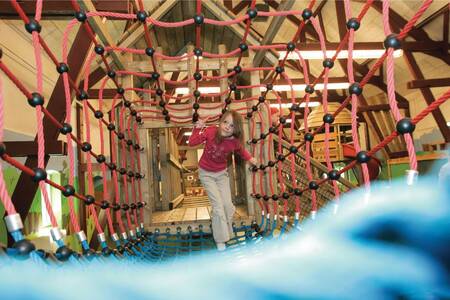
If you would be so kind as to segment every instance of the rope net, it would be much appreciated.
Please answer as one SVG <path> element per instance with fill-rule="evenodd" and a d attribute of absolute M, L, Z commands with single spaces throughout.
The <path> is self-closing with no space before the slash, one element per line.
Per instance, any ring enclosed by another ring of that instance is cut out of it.
<path fill-rule="evenodd" d="M 318 195 L 324 186 L 330 186 L 336 209 L 341 193 L 346 191 L 338 182 L 342 174 L 357 165 L 361 165 L 367 201 L 370 197 L 370 180 L 367 164 L 374 155 L 399 135 L 403 135 L 407 145 L 410 166 L 407 183 L 413 185 L 417 176 L 417 160 L 411 135 L 416 124 L 450 98 L 450 90 L 413 118 L 404 118 L 398 108 L 395 93 L 393 52 L 401 47 L 401 42 L 433 1 L 426 1 L 398 34 L 393 34 L 389 26 L 389 1 L 383 1 L 383 22 L 386 50 L 360 82 L 356 82 L 353 67 L 353 51 L 354 37 L 373 1 L 366 1 L 356 18 L 352 13 L 349 0 L 344 1 L 348 29 L 332 57 L 328 57 L 324 35 L 314 9 L 315 1 L 311 1 L 305 10 L 263 12 L 256 10 L 256 0 L 252 1 L 246 14 L 228 21 L 219 21 L 202 16 L 202 1 L 196 1 L 196 14 L 192 18 L 179 22 L 162 22 L 148 16 L 141 0 L 136 1 L 140 10 L 135 14 L 83 11 L 76 1 L 72 1 L 75 18 L 67 24 L 61 43 L 62 57 L 58 60 L 40 34 L 41 28 L 42 1 L 36 1 L 35 18 L 29 18 L 16 0 L 10 1 L 25 25 L 25 30 L 31 34 L 36 66 L 36 85 L 31 87 L 23 84 L 0 59 L 0 69 L 25 97 L 37 113 L 38 168 L 31 169 L 10 156 L 4 144 L 0 147 L 2 159 L 31 177 L 39 185 L 51 222 L 51 235 L 58 248 L 55 254 L 57 261 L 81 260 L 95 256 L 80 225 L 74 202 L 75 197 L 86 205 L 94 226 L 103 256 L 126 257 L 132 259 L 158 260 L 211 248 L 215 245 L 210 234 L 204 232 L 202 225 L 197 232 L 189 228 L 187 233 L 182 233 L 179 227 L 174 234 L 171 230 L 147 232 L 144 226 L 144 202 L 142 187 L 144 177 L 141 164 L 142 147 L 139 138 L 139 129 L 143 122 L 161 121 L 179 126 L 188 125 L 201 119 L 213 123 L 232 105 L 239 105 L 236 110 L 248 120 L 250 128 L 249 146 L 253 156 L 258 159 L 259 165 L 251 167 L 252 195 L 261 210 L 261 219 L 250 224 L 233 225 L 235 235 L 229 243 L 229 247 L 240 247 L 251 242 L 262 241 L 264 237 L 274 237 L 274 230 L 279 227 L 281 236 L 288 230 L 298 230 L 302 215 L 310 214 L 313 219 L 319 207 Z M 365 85 L 386 60 L 387 95 L 392 113 L 398 128 L 370 150 L 362 150 L 359 140 L 357 115 L 359 99 Z M 140 22 L 144 32 L 145 49 L 101 45 L 88 20 L 93 17 Z M 291 39 L 285 44 L 251 45 L 247 41 L 253 19 L 258 16 L 272 17 L 302 16 L 301 21 Z M 62 186 L 49 179 L 45 170 L 46 156 L 43 121 L 50 122 L 61 134 L 66 136 L 69 165 L 68 185 Z M 330 129 L 336 117 L 351 103 L 351 131 L 356 157 L 340 170 L 334 169 L 330 156 Z M 24 238 L 22 221 L 7 191 L 2 172 L 0 172 L 0 197 L 7 213 L 5 220 L 8 230 L 16 243 L 7 250 L 8 254 L 45 260 L 48 256 Z M 153 47 L 149 25 L 165 28 L 195 26 L 195 44 L 193 50 L 181 56 L 168 56 Z M 222 27 L 243 23 L 245 30 L 238 48 L 220 54 L 203 51 L 201 43 L 202 25 L 207 24 Z M 63 81 L 65 100 L 65 113 L 63 118 L 57 118 L 44 107 L 43 86 L 42 51 L 52 60 Z M 94 46 L 94 51 L 87 58 L 82 87 L 78 87 L 70 71 L 69 56 L 69 35 L 79 22 Z M 345 48 L 348 52 L 347 72 L 349 83 L 349 96 L 330 114 L 328 99 L 329 74 L 340 51 Z M 48 185 L 62 193 L 69 205 L 70 225 L 82 247 L 82 255 L 74 252 L 66 246 L 47 192 Z M 307 22 L 311 23 L 318 36 L 323 57 L 323 70 L 317 78 L 311 78 L 307 63 L 296 44 Z M 154 71 L 150 73 L 113 69 L 106 57 L 115 53 L 130 53 L 148 57 Z M 248 51 L 287 51 L 276 66 L 266 67 L 241 66 L 244 54 Z M 195 64 L 194 72 L 182 80 L 165 79 L 159 72 L 159 62 L 170 61 L 178 62 L 192 59 Z M 278 78 L 285 80 L 289 86 L 291 107 L 289 115 L 281 115 L 272 123 L 274 112 L 266 101 L 270 94 L 276 98 L 281 113 L 282 95 L 273 87 Z M 107 76 L 101 81 L 97 110 L 89 102 L 88 90 L 92 64 L 100 57 Z M 321 100 L 323 108 L 323 124 L 311 130 L 308 123 L 310 96 L 321 81 L 324 85 Z M 290 53 L 298 57 L 297 70 L 303 74 L 306 85 L 304 99 L 296 100 L 292 81 L 284 69 Z M 200 58 L 237 59 L 231 72 L 215 76 L 205 75 L 200 67 Z M 326 169 L 318 179 L 312 168 L 312 143 L 316 135 L 325 132 L 324 149 Z M 83 153 L 86 169 L 87 193 L 83 194 L 75 189 L 76 156 L 73 146 L 79 147 Z M 82 114 L 84 121 L 84 136 L 77 137 L 72 131 L 72 92 L 82 104 Z M 262 83 L 239 86 L 237 79 L 245 72 L 270 71 L 269 79 Z M 121 86 L 119 78 L 130 76 L 152 79 L 154 83 L 149 89 Z M 227 87 L 217 93 L 200 93 L 200 81 L 227 81 Z M 104 188 L 101 201 L 95 199 L 93 162 L 99 163 Z M 303 140 L 298 143 L 294 142 L 296 114 L 304 104 Z M 117 88 L 109 112 L 104 103 L 104 89 L 110 83 Z M 0 140 L 3 141 L 3 113 L 4 101 L 2 84 L 0 80 Z M 191 87 L 186 95 L 181 96 L 168 92 L 166 86 L 174 87 L 187 85 Z M 91 130 L 91 116 L 98 120 L 99 136 L 93 137 Z M 218 96 L 222 101 L 216 105 L 204 105 L 200 100 Z M 237 99 L 237 92 L 259 90 L 247 98 Z M 126 96 L 131 92 L 149 96 L 129 101 Z M 91 142 L 94 138 L 100 141 L 99 153 L 94 152 Z M 282 132 L 287 119 L 291 120 L 289 134 Z M 105 225 L 99 221 L 99 213 L 107 215 Z M 188 100 L 188 104 L 174 105 L 174 101 Z M 107 142 L 112 145 L 108 161 Z M 305 169 L 305 175 L 300 173 L 299 166 Z"/>

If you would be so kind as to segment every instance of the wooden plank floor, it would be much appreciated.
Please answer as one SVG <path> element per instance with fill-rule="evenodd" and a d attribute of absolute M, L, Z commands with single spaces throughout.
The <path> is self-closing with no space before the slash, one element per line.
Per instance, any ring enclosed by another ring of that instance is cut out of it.
<path fill-rule="evenodd" d="M 159 212 L 154 212 L 152 215 L 152 222 L 151 226 L 162 226 L 166 225 L 187 224 L 194 222 L 201 222 L 210 221 L 211 217 L 211 206 L 200 206 L 198 207 L 182 207 L 174 209 L 169 211 Z M 247 221 L 249 218 L 247 212 L 247 207 L 244 205 L 240 205 L 236 207 L 236 212 L 234 216 L 234 222 Z"/>

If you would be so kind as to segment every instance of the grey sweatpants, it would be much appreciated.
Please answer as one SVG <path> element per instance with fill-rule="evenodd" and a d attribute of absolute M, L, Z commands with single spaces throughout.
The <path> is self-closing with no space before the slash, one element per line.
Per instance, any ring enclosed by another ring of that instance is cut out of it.
<path fill-rule="evenodd" d="M 232 225 L 235 208 L 232 202 L 229 178 L 227 170 L 225 170 L 218 172 L 210 172 L 199 168 L 199 177 L 206 191 L 211 203 L 212 209 L 212 228 L 214 240 L 218 243 L 228 242 L 233 235 Z"/>

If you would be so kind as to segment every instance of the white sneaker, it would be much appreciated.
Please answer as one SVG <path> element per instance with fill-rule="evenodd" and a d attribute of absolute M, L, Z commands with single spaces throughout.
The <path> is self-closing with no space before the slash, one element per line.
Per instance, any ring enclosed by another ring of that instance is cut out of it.
<path fill-rule="evenodd" d="M 226 247 L 225 243 L 216 243 L 217 249 L 219 251 L 223 251 L 227 248 Z"/>

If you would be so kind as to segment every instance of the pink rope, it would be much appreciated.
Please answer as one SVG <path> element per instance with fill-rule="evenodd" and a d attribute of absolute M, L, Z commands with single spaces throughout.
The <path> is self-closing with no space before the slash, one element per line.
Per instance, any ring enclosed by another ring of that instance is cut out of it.
<path fill-rule="evenodd" d="M 388 54 L 386 60 L 387 92 L 389 105 L 393 116 L 396 122 L 400 121 L 403 118 L 398 107 L 396 98 L 395 89 L 394 65 L 393 48 L 389 48 L 387 51 Z M 412 170 L 417 170 L 417 160 L 413 140 L 410 133 L 403 135 L 406 142 L 407 149 L 409 158 L 410 168 Z M 384 32 L 387 37 L 392 33 L 389 24 L 389 1 L 385 0 L 382 5 L 383 23 Z"/>

